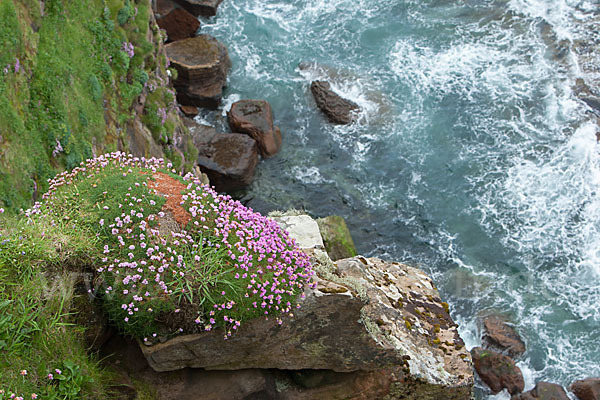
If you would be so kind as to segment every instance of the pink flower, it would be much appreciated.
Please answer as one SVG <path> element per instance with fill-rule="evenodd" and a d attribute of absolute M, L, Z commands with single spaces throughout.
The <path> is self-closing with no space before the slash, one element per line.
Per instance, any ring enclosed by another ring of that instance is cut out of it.
<path fill-rule="evenodd" d="M 27 375 L 27 370 L 21 370 L 20 373 L 20 375 L 25 376 Z"/>
<path fill-rule="evenodd" d="M 51 373 L 50 372 L 47 376 L 48 379 L 51 380 L 53 379 L 53 374 Z"/>
<path fill-rule="evenodd" d="M 60 369 L 55 369 L 55 372 L 60 375 L 62 372 Z"/>
<path fill-rule="evenodd" d="M 31 398 L 33 399 L 37 399 L 38 397 L 38 395 L 34 393 L 32 393 Z"/>

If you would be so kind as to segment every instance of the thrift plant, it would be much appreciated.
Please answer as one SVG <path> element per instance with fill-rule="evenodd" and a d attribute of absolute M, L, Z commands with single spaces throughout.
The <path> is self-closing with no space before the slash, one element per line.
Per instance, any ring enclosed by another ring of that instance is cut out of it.
<path fill-rule="evenodd" d="M 293 310 L 299 306 L 297 299 L 306 285 L 311 285 L 312 270 L 308 258 L 295 244 L 294 240 L 273 221 L 247 208 L 230 197 L 221 195 L 189 174 L 183 178 L 170 173 L 162 160 L 137 158 L 117 152 L 91 159 L 69 173 L 63 173 L 50 181 L 50 189 L 28 214 L 32 223 L 41 219 L 53 224 L 68 222 L 87 230 L 96 236 L 102 255 L 97 261 L 97 281 L 101 288 L 92 293 L 101 297 L 109 318 L 125 333 L 151 341 L 158 337 L 222 329 L 225 340 L 242 326 L 242 322 L 258 317 L 275 318 L 280 325 L 285 315 L 293 316 Z"/>

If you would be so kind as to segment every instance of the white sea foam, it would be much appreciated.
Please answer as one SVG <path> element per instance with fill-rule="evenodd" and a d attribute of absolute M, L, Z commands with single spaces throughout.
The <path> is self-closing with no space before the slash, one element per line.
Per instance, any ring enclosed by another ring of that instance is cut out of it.
<path fill-rule="evenodd" d="M 250 96 L 276 99 L 273 108 L 288 111 L 284 141 L 299 149 L 282 148 L 290 168 L 283 179 L 296 178 L 308 187 L 325 183 L 340 188 L 347 176 L 361 176 L 360 184 L 350 190 L 361 206 L 382 212 L 408 232 L 410 243 L 397 242 L 395 233 L 373 245 L 375 254 L 421 260 L 431 271 L 443 294 L 459 305 L 453 312 L 468 348 L 481 343 L 477 318 L 486 313 L 502 312 L 511 318 L 529 346 L 520 363 L 529 388 L 540 379 L 566 384 L 582 374 L 600 374 L 596 352 L 600 329 L 600 149 L 595 140 L 596 124 L 588 121 L 587 107 L 571 93 L 576 77 L 600 83 L 599 59 L 592 48 L 581 47 L 580 40 L 600 40 L 596 0 L 512 0 L 493 2 L 362 0 L 269 1 L 265 4 L 242 0 L 222 4 L 217 18 L 202 27 L 228 44 L 233 62 L 229 93 L 224 102 L 224 111 L 237 99 Z M 327 79 L 338 94 L 361 105 L 358 123 L 347 126 L 327 125 L 312 101 L 308 87 L 314 79 Z M 297 69 L 299 61 L 317 61 L 311 68 Z M 435 255 L 414 255 L 420 245 Z M 370 40 L 376 40 L 382 54 L 372 51 Z M 332 163 L 323 163 L 331 151 Z M 335 156 L 347 163 L 341 167 Z M 272 168 L 265 162 L 258 168 Z M 498 254 L 486 254 L 487 247 Z"/>

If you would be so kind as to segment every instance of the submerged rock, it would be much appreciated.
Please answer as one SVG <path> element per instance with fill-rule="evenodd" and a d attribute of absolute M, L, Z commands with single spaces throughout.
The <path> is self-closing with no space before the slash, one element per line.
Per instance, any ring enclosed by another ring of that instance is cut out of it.
<path fill-rule="evenodd" d="M 503 352 L 513 358 L 520 356 L 525 352 L 525 345 L 516 331 L 503 320 L 496 316 L 489 316 L 484 321 L 484 332 L 483 341 L 489 348 Z"/>
<path fill-rule="evenodd" d="M 222 0 L 176 0 L 180 5 L 188 11 L 196 16 L 212 16 L 216 15 L 217 9 Z"/>
<path fill-rule="evenodd" d="M 329 82 L 323 81 L 315 81 L 311 83 L 311 91 L 318 107 L 325 113 L 331 122 L 338 124 L 349 124 L 355 121 L 356 115 L 360 108 L 357 104 L 340 96 L 333 91 Z"/>
<path fill-rule="evenodd" d="M 168 44 L 164 47 L 172 65 L 176 68 L 178 75 L 174 82 L 174 86 L 177 92 L 177 101 L 183 105 L 212 108 L 218 107 L 222 97 L 222 92 L 231 64 L 226 47 L 212 36 L 206 34 Z"/>
<path fill-rule="evenodd" d="M 200 27 L 200 23 L 198 19 L 182 8 L 175 8 L 167 14 L 158 18 L 157 19 L 157 23 L 160 28 L 166 30 L 168 36 L 168 40 L 171 42 L 193 37 Z"/>
<path fill-rule="evenodd" d="M 600 377 L 596 377 L 594 378 L 587 378 L 582 380 L 578 380 L 573 383 L 570 387 L 570 391 L 576 395 L 579 400 L 600 400 Z"/>
<path fill-rule="evenodd" d="M 426 398 L 469 399 L 473 382 L 471 360 L 457 331 L 457 327 L 448 314 L 447 305 L 442 303 L 432 282 L 422 271 L 402 264 L 358 257 L 338 261 L 335 266 L 320 247 L 317 223 L 305 216 L 279 218 L 281 225 L 291 228 L 291 234 L 313 259 L 317 268 L 316 288 L 305 288 L 305 297 L 299 300 L 300 308 L 294 312 L 294 317 L 280 326 L 274 318 L 247 321 L 237 333 L 225 341 L 221 332 L 214 331 L 177 337 L 162 343 L 141 347 L 150 366 L 157 371 L 170 371 L 190 367 L 212 370 L 234 370 L 251 368 L 293 370 L 326 370 L 338 372 L 358 372 L 351 381 L 358 392 L 348 392 L 350 384 L 343 387 L 332 382 L 328 390 L 341 390 L 346 394 L 334 395 L 321 387 L 329 373 L 322 376 L 312 374 L 301 386 L 312 391 L 309 397 L 290 394 L 289 399 L 327 398 L 332 399 L 355 398 L 422 399 Z M 364 396 L 360 396 L 361 384 L 369 387 Z M 303 232 L 300 237 L 295 232 Z"/>
<path fill-rule="evenodd" d="M 227 113 L 228 121 L 230 128 L 232 132 L 247 134 L 257 142 L 260 153 L 263 158 L 267 158 L 272 156 L 278 152 L 281 146 L 282 140 L 280 129 L 274 125 L 273 121 L 272 110 L 269 103 L 263 100 L 243 100 L 235 102 Z"/>
<path fill-rule="evenodd" d="M 529 391 L 516 396 L 512 396 L 511 400 L 569 400 L 569 398 L 562 386 L 556 384 L 544 382 L 538 382 L 534 388 Z"/>
<path fill-rule="evenodd" d="M 330 258 L 335 261 L 356 256 L 357 254 L 355 246 L 349 230 L 343 217 L 339 216 L 330 216 L 317 220 L 320 232 L 324 242 L 325 248 Z"/>
<path fill-rule="evenodd" d="M 494 394 L 499 392 L 506 388 L 510 394 L 517 394 L 523 391 L 524 387 L 524 380 L 521 372 L 512 359 L 504 355 L 491 350 L 485 350 L 479 346 L 471 350 L 474 367 L 480 377 L 490 388 Z"/>

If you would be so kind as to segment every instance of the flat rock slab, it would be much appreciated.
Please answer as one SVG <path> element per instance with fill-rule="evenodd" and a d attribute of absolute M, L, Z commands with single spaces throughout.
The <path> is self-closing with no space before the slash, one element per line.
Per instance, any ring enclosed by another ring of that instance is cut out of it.
<path fill-rule="evenodd" d="M 221 332 L 216 331 L 178 337 L 150 346 L 140 345 L 151 367 L 157 371 L 168 371 L 191 367 L 209 370 L 232 370 L 252 368 L 290 370 L 328 370 L 338 372 L 380 372 L 384 382 L 377 386 L 386 388 L 387 398 L 419 399 L 423 398 L 470 399 L 473 376 L 471 360 L 457 331 L 457 327 L 448 314 L 447 305 L 441 301 L 432 281 L 420 270 L 398 263 L 392 263 L 373 258 L 356 257 L 339 261 L 335 266 L 322 250 L 315 248 L 323 244 L 317 240 L 303 240 L 299 237 L 311 238 L 310 230 L 319 233 L 316 223 L 306 216 L 280 217 L 279 222 L 292 230 L 292 235 L 303 246 L 312 246 L 304 250 L 312 256 L 317 268 L 316 287 L 305 289 L 305 297 L 298 300 L 300 307 L 280 325 L 272 318 L 268 320 L 261 319 L 245 322 L 236 334 L 225 341 Z M 300 237 L 293 232 L 303 232 Z"/>
<path fill-rule="evenodd" d="M 329 82 L 325 81 L 315 81 L 311 83 L 311 91 L 318 107 L 324 112 L 332 123 L 339 124 L 350 124 L 356 120 L 356 114 L 360 111 L 360 107 L 355 103 L 340 96 L 332 90 Z"/>
<path fill-rule="evenodd" d="M 196 16 L 212 16 L 216 15 L 217 10 L 222 0 L 176 0 L 181 6 L 191 13 Z"/>
<path fill-rule="evenodd" d="M 226 83 L 231 64 L 226 47 L 211 35 L 202 34 L 195 37 L 177 41 L 166 45 L 165 49 L 170 62 L 178 72 L 177 78 L 174 82 L 174 86 L 177 92 L 177 99 L 180 104 L 190 106 L 213 108 L 217 108 L 221 100 L 223 87 Z"/>
<path fill-rule="evenodd" d="M 279 225 L 282 229 L 287 231 L 301 249 L 324 249 L 324 244 L 320 234 L 318 225 L 316 221 L 307 215 L 299 215 L 297 216 L 285 216 L 273 218 Z"/>
<path fill-rule="evenodd" d="M 272 156 L 278 152 L 281 146 L 282 138 L 280 129 L 274 125 L 272 111 L 270 104 L 264 100 L 242 100 L 232 104 L 231 108 L 227 113 L 228 121 L 231 131 L 234 132 L 247 134 L 257 141 L 260 153 L 263 158 L 267 158 Z"/>

